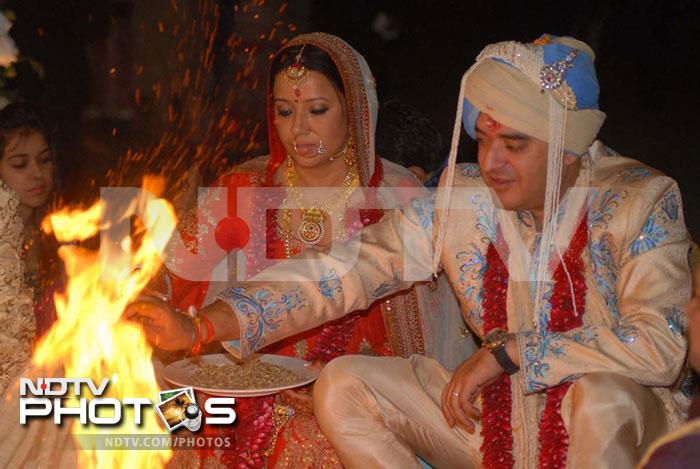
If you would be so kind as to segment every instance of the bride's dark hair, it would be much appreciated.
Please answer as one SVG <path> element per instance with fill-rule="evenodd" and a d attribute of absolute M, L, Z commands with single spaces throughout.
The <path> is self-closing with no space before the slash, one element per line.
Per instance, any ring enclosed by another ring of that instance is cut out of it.
<path fill-rule="evenodd" d="M 270 81 L 271 85 L 279 72 L 284 70 L 296 62 L 296 57 L 303 48 L 303 50 L 299 64 L 303 66 L 308 70 L 312 70 L 321 73 L 333 83 L 341 93 L 345 94 L 345 91 L 342 79 L 338 70 L 330 56 L 323 50 L 311 44 L 292 46 L 284 49 L 277 54 L 272 63 L 270 71 Z"/>

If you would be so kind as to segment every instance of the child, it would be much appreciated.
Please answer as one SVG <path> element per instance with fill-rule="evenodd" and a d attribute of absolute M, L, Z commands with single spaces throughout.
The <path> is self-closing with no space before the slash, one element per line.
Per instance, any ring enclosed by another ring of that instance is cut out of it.
<path fill-rule="evenodd" d="M 40 230 L 40 223 L 48 208 L 56 187 L 56 177 L 55 156 L 52 146 L 51 133 L 37 111 L 25 103 L 13 103 L 0 110 L 0 177 L 17 195 L 23 228 L 23 236 L 22 253 L 25 264 L 25 279 L 28 286 L 33 289 L 38 337 L 47 330 L 55 318 L 55 312 L 53 308 L 51 290 L 55 285 L 58 269 L 55 240 L 44 235 Z"/>

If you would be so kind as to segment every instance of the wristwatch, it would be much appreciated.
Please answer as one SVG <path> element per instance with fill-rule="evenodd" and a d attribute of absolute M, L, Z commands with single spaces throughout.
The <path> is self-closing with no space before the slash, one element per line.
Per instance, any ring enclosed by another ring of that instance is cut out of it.
<path fill-rule="evenodd" d="M 502 368 L 506 374 L 511 375 L 519 370 L 519 367 L 513 363 L 506 351 L 505 346 L 508 338 L 508 334 L 506 330 L 499 328 L 495 328 L 488 333 L 485 337 L 482 346 L 494 355 L 498 363 Z"/>

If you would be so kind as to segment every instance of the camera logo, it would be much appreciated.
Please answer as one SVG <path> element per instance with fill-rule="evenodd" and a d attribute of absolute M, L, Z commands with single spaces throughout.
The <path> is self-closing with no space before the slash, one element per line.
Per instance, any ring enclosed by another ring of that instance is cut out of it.
<path fill-rule="evenodd" d="M 159 402 L 155 407 L 156 411 L 170 433 L 183 426 L 192 432 L 196 432 L 200 429 L 202 421 L 202 413 L 197 404 L 195 398 L 193 388 L 189 387 L 163 391 L 158 394 Z"/>
<path fill-rule="evenodd" d="M 196 432 L 202 427 L 203 413 L 196 401 L 193 388 L 187 387 L 163 391 L 158 394 L 159 404 L 155 405 L 155 409 L 169 432 L 172 432 L 183 426 L 192 432 Z M 209 397 L 205 403 L 205 408 L 209 415 L 205 421 L 209 424 L 232 424 L 236 417 L 235 411 L 230 407 L 235 403 L 235 398 L 215 397 Z M 213 417 L 217 415 L 221 417 Z"/>

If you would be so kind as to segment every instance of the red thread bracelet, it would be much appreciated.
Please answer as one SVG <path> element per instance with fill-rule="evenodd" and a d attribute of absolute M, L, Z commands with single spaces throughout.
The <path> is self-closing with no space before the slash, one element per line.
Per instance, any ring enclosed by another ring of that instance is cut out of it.
<path fill-rule="evenodd" d="M 198 317 L 193 317 L 193 324 L 195 328 L 196 338 L 191 350 L 191 356 L 197 356 L 201 351 L 202 346 L 201 319 Z"/>
<path fill-rule="evenodd" d="M 215 336 L 215 333 L 213 324 L 210 319 L 205 316 L 199 316 L 199 317 L 204 323 L 206 327 L 207 333 L 206 339 L 202 341 L 205 346 L 206 345 L 210 343 L 214 340 Z"/>

